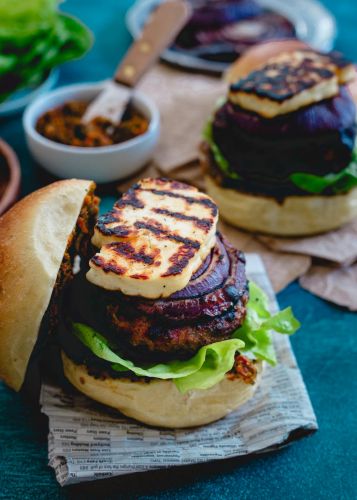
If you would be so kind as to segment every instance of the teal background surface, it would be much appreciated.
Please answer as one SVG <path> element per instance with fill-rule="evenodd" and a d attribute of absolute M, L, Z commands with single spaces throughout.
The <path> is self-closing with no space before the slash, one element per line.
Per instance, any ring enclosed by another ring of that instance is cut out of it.
<path fill-rule="evenodd" d="M 45 436 L 33 421 L 29 410 L 17 395 L 0 384 L 0 498 L 25 500 L 29 499 L 96 498 L 108 499 L 133 498 L 186 499 L 209 498 L 222 499 L 357 499 L 357 481 L 356 477 L 357 449 L 356 421 L 357 409 L 357 315 L 316 298 L 294 283 L 277 296 L 282 307 L 292 305 L 296 315 L 302 322 L 302 328 L 292 339 L 293 347 L 316 413 L 320 428 L 316 434 L 281 451 L 242 462 L 236 459 L 221 462 L 128 476 L 111 481 L 64 488 L 60 488 L 51 469 L 47 467 L 47 444 Z M 59 84 L 99 80 L 110 76 L 131 40 L 124 23 L 124 15 L 133 0 L 104 0 L 100 1 L 69 0 L 61 8 L 81 18 L 94 32 L 96 41 L 92 50 L 83 60 L 62 66 Z M 357 62 L 357 0 L 325 0 L 324 4 L 336 15 L 339 29 L 336 47 Z M 44 181 L 43 175 L 31 161 L 25 144 L 20 117 L 0 121 L 0 135 L 14 147 L 21 159 L 23 178 L 23 194 L 32 191 Z"/>

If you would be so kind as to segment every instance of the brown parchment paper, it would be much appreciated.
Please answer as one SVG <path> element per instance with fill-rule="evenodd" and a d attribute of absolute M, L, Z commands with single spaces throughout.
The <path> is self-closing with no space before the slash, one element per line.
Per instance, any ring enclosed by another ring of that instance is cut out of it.
<path fill-rule="evenodd" d="M 191 164 L 189 170 L 194 169 L 199 172 L 197 161 L 198 155 L 198 146 L 202 137 L 202 131 L 218 99 L 227 92 L 227 85 L 220 79 L 216 77 L 184 72 L 171 67 L 160 64 L 153 68 L 141 83 L 140 90 L 151 96 L 159 108 L 161 116 L 161 136 L 154 160 L 163 174 L 185 180 L 187 167 L 183 169 L 186 173 L 182 172 L 182 167 Z"/>
<path fill-rule="evenodd" d="M 357 221 L 355 221 L 337 230 L 325 234 L 302 238 L 280 238 L 263 236 L 259 236 L 259 240 L 273 250 L 290 252 L 303 254 L 323 259 L 343 265 L 347 265 L 353 263 L 357 258 Z"/>
<path fill-rule="evenodd" d="M 311 264 L 311 257 L 304 255 L 300 255 L 284 252 L 273 252 L 266 247 L 251 234 L 237 229 L 223 221 L 219 222 L 219 230 L 226 235 L 233 245 L 247 253 L 257 253 L 261 256 L 275 292 L 281 291 L 290 283 L 304 274 L 309 268 Z"/>
<path fill-rule="evenodd" d="M 299 281 L 301 286 L 305 289 L 318 296 L 336 304 L 346 307 L 352 311 L 357 311 L 357 262 L 351 266 L 340 267 L 313 265 L 305 276 L 301 277 Z"/>

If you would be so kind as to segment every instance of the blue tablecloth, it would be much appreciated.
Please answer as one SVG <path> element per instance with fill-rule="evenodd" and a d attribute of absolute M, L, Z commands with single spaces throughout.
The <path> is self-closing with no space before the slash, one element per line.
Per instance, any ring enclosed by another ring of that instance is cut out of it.
<path fill-rule="evenodd" d="M 292 499 L 357 499 L 356 465 L 357 461 L 356 417 L 357 413 L 356 369 L 357 353 L 357 315 L 325 302 L 304 291 L 295 282 L 278 296 L 281 307 L 292 305 L 297 316 L 303 323 L 302 329 L 291 340 L 319 422 L 320 430 L 312 437 L 296 443 L 282 451 L 241 463 L 235 459 L 223 462 L 123 477 L 114 481 L 61 489 L 57 484 L 52 470 L 47 467 L 47 443 L 32 421 L 29 410 L 16 395 L 0 384 L 0 497 L 9 499 L 76 498 L 189 498 Z M 124 13 L 133 0 L 107 0 L 101 1 L 69 0 L 63 7 L 81 18 L 93 31 L 96 37 L 95 47 L 83 60 L 65 65 L 61 70 L 60 84 L 103 79 L 112 74 L 117 62 L 128 46 L 130 39 L 124 24 Z M 339 33 L 336 47 L 357 61 L 357 0 L 325 0 L 325 4 L 337 17 Z M 20 158 L 22 166 L 24 194 L 36 188 L 40 181 L 40 174 L 34 166 L 26 149 L 20 120 L 18 116 L 0 122 L 0 135 L 14 147 Z"/>

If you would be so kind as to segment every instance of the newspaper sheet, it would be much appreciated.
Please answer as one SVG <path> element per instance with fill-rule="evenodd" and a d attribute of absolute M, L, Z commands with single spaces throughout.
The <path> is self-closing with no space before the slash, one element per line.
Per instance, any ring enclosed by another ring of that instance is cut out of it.
<path fill-rule="evenodd" d="M 60 388 L 47 384 L 43 385 L 41 395 L 42 410 L 49 418 L 48 454 L 50 466 L 54 468 L 59 484 L 65 485 L 142 471 L 197 463 L 264 452 L 281 447 L 297 438 L 314 432 L 317 428 L 316 418 L 300 372 L 293 354 L 288 336 L 273 334 L 279 364 L 275 367 L 266 366 L 261 384 L 252 399 L 242 407 L 222 420 L 203 427 L 183 430 L 169 430 L 150 428 L 104 408 L 78 393 L 66 394 Z M 270 283 L 259 255 L 247 254 L 247 273 L 249 278 L 263 288 L 270 298 L 272 311 L 277 310 L 278 306 Z"/>

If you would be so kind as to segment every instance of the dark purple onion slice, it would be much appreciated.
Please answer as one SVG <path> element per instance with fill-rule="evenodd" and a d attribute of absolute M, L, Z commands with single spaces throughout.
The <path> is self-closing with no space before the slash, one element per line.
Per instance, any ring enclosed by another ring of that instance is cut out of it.
<path fill-rule="evenodd" d="M 294 112 L 271 119 L 264 118 L 255 113 L 247 111 L 228 102 L 224 106 L 222 111 L 226 116 L 227 126 L 236 126 L 248 133 L 263 137 L 283 137 L 290 136 L 299 137 L 331 131 L 338 131 L 353 126 L 356 115 L 356 108 L 349 90 L 345 87 L 341 87 L 340 94 L 332 98 L 311 105 Z M 218 121 L 220 118 L 219 111 L 216 116 Z"/>
<path fill-rule="evenodd" d="M 139 300 L 135 302 L 135 309 L 147 315 L 157 315 L 171 321 L 184 321 L 201 320 L 222 315 L 235 306 L 246 291 L 246 281 L 244 267 L 244 261 L 240 253 L 226 241 L 219 237 L 210 264 L 204 274 L 189 283 L 187 287 L 168 298 L 159 300 Z"/>
<path fill-rule="evenodd" d="M 228 276 L 230 267 L 230 262 L 225 248 L 222 242 L 217 237 L 217 243 L 211 255 L 210 262 L 205 271 L 205 272 L 198 275 L 193 275 L 187 286 L 183 289 L 176 292 L 169 297 L 170 301 L 178 299 L 194 298 L 205 294 L 221 286 Z"/>
<path fill-rule="evenodd" d="M 211 250 L 213 251 L 208 255 L 204 261 L 198 269 L 192 276 L 190 281 L 194 280 L 201 276 L 207 269 L 211 261 L 213 252 L 215 250 Z"/>

